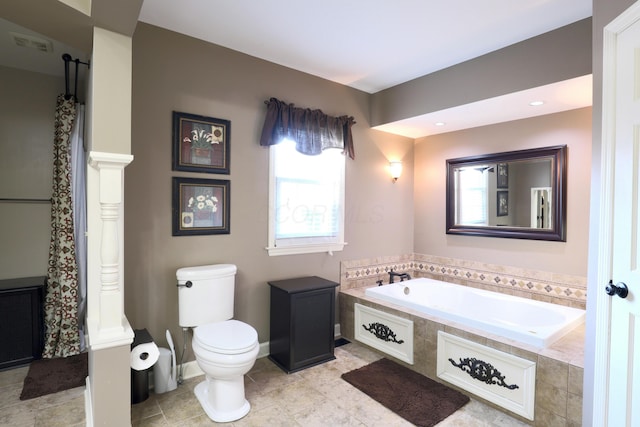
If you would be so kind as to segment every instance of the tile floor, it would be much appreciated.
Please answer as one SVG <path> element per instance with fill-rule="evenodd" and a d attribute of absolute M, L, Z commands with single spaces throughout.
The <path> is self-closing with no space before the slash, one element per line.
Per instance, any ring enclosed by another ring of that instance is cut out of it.
<path fill-rule="evenodd" d="M 209 426 L 213 425 L 238 426 L 372 426 L 408 426 L 412 425 L 379 404 L 340 378 L 341 374 L 360 367 L 379 359 L 382 355 L 357 343 L 351 343 L 335 349 L 336 360 L 292 374 L 287 375 L 266 358 L 260 358 L 245 379 L 247 397 L 252 406 L 251 412 L 244 418 L 233 423 L 217 424 L 208 419 L 193 393 L 193 389 L 203 377 L 188 379 L 174 391 L 158 395 L 151 392 L 148 400 L 132 406 L 132 426 Z M 74 389 L 26 401 L 19 400 L 23 380 L 28 370 L 24 367 L 0 373 L 0 426 L 47 426 L 84 426 L 84 387 Z M 439 427 L 525 427 L 525 424 L 477 401 L 473 400 L 437 426 Z"/>

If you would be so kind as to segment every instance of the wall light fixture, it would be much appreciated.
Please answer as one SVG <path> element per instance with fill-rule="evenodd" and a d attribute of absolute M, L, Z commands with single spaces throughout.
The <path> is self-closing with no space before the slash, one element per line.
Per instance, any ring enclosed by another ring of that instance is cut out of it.
<path fill-rule="evenodd" d="M 402 173 L 402 162 L 398 161 L 393 161 L 391 162 L 390 163 L 390 171 L 393 182 L 395 183 L 401 175 Z"/>

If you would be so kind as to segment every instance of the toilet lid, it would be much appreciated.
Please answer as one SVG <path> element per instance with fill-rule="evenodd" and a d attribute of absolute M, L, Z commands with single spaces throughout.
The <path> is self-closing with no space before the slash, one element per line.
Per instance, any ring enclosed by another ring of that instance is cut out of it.
<path fill-rule="evenodd" d="M 245 352 L 250 350 L 257 345 L 258 336 L 254 328 L 247 324 L 236 320 L 225 321 L 207 324 L 199 326 L 194 329 L 194 339 L 204 348 L 218 353 L 229 354 L 236 354 Z"/>

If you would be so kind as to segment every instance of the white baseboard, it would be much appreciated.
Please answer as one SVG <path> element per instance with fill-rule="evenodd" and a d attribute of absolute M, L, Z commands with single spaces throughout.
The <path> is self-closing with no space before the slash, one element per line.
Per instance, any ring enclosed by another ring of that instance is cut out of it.
<path fill-rule="evenodd" d="M 266 343 L 261 343 L 259 348 L 259 352 L 257 356 L 257 358 L 261 358 L 265 357 L 269 355 L 269 342 L 264 342 Z"/>
<path fill-rule="evenodd" d="M 88 375 L 86 378 L 86 382 L 84 395 L 85 407 L 85 419 L 86 427 L 93 427 L 93 415 L 92 404 L 91 391 L 90 378 Z"/>
<path fill-rule="evenodd" d="M 183 379 L 188 379 L 199 376 L 204 374 L 200 368 L 195 360 L 183 364 Z M 269 356 L 269 342 L 259 343 L 259 350 L 257 358 L 261 358 Z M 334 325 L 334 337 L 337 338 L 341 336 L 341 331 L 339 322 Z M 150 377 L 150 387 L 153 387 L 153 376 Z M 154 373 L 151 372 L 151 376 Z"/>

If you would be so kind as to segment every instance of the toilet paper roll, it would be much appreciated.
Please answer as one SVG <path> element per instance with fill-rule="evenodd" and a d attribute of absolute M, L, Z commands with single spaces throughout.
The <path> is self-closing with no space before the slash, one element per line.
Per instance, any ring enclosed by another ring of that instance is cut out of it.
<path fill-rule="evenodd" d="M 157 346 L 154 342 L 148 342 L 137 345 L 133 348 L 130 355 L 130 364 L 132 369 L 140 371 L 150 368 L 155 364 L 159 357 L 159 350 Z"/>

